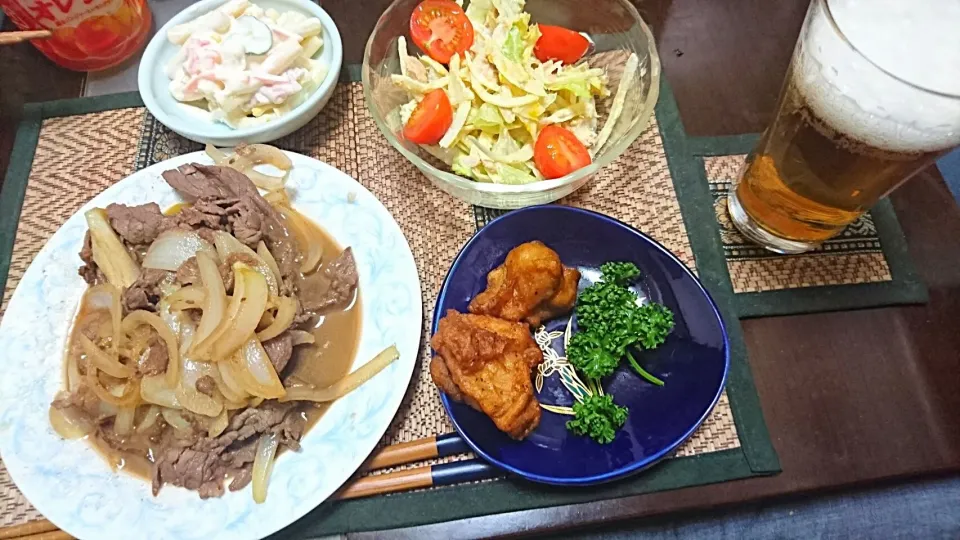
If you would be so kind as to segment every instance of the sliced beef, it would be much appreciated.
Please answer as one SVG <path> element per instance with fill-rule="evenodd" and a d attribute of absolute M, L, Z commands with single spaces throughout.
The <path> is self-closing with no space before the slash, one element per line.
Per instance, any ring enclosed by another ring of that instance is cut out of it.
<path fill-rule="evenodd" d="M 281 423 L 273 428 L 271 431 L 279 435 L 280 439 L 279 444 L 295 451 L 300 451 L 300 446 L 299 442 L 306 427 L 306 420 L 304 416 L 296 412 L 286 415 Z"/>
<path fill-rule="evenodd" d="M 84 264 L 79 267 L 78 274 L 90 285 L 94 285 L 107 282 L 106 278 L 93 259 L 92 239 L 88 230 L 84 238 L 83 246 L 79 255 Z"/>
<path fill-rule="evenodd" d="M 212 231 L 221 230 L 225 230 L 226 222 L 221 224 L 221 216 L 205 213 L 200 211 L 193 207 L 185 207 L 177 214 L 177 218 L 180 223 L 188 226 L 193 229 L 208 229 Z"/>
<path fill-rule="evenodd" d="M 230 467 L 235 468 L 241 468 L 248 464 L 251 464 L 255 459 L 257 446 L 259 437 L 252 437 L 244 441 L 233 445 L 222 454 L 222 461 Z"/>
<path fill-rule="evenodd" d="M 256 408 L 248 408 L 235 415 L 224 432 L 218 439 L 228 441 L 226 445 L 232 444 L 238 440 L 245 440 L 255 435 L 266 432 L 272 427 L 280 423 L 286 415 L 294 408 L 295 403 L 281 403 L 274 401 L 266 401 Z"/>
<path fill-rule="evenodd" d="M 192 447 L 182 448 L 169 448 L 162 452 L 154 465 L 153 480 L 153 491 L 155 496 L 164 483 L 169 483 L 189 489 L 198 491 L 201 499 L 221 496 L 223 492 L 223 484 L 227 471 L 220 459 L 218 452 L 201 450 Z"/>
<path fill-rule="evenodd" d="M 179 267 L 175 275 L 176 282 L 182 285 L 202 284 L 199 269 L 197 262 L 196 257 L 190 257 Z"/>
<path fill-rule="evenodd" d="M 263 229 L 264 221 L 261 210 L 256 207 L 249 198 L 244 199 L 235 206 L 237 212 L 228 216 L 228 219 L 232 227 L 234 236 L 241 242 L 254 249 L 263 237 L 264 232 Z"/>
<path fill-rule="evenodd" d="M 231 191 L 226 184 L 218 181 L 211 181 L 210 175 L 206 174 L 203 170 L 216 169 L 221 167 L 204 167 L 197 164 L 186 164 L 175 170 L 169 170 L 162 173 L 164 180 L 184 197 L 187 201 L 192 203 L 201 198 L 215 199 L 227 197 L 232 195 Z"/>
<path fill-rule="evenodd" d="M 195 257 L 191 257 L 180 266 L 175 275 L 175 280 L 182 285 L 189 285 L 193 284 L 202 285 L 202 281 L 197 263 Z M 229 294 L 233 287 L 233 275 L 232 264 L 227 264 L 230 260 L 231 254 L 226 262 L 220 264 L 218 268 L 226 290 Z"/>
<path fill-rule="evenodd" d="M 248 408 L 234 415 L 227 428 L 219 437 L 213 438 L 206 437 L 187 442 L 172 440 L 166 442 L 153 467 L 153 489 L 155 496 L 164 483 L 168 483 L 197 491 L 202 499 L 223 495 L 225 478 L 233 477 L 230 487 L 233 491 L 244 487 L 250 480 L 250 467 L 255 458 L 257 441 L 263 433 L 275 433 L 279 435 L 281 444 L 297 450 L 305 424 L 296 403 L 281 403 L 274 401 L 266 401 L 256 408 Z"/>
<path fill-rule="evenodd" d="M 174 170 L 164 172 L 163 176 L 169 185 L 178 191 L 188 202 L 197 203 L 202 199 L 213 200 L 239 199 L 237 203 L 227 209 L 227 218 L 235 235 L 244 243 L 253 246 L 260 240 L 264 240 L 277 262 L 285 281 L 294 288 L 298 267 L 299 251 L 277 212 L 260 194 L 257 188 L 247 176 L 231 168 L 188 164 Z"/>
<path fill-rule="evenodd" d="M 52 405 L 54 408 L 64 410 L 69 409 L 73 410 L 76 414 L 82 414 L 83 418 L 93 423 L 97 421 L 100 417 L 100 400 L 93 391 L 86 386 L 81 386 L 73 392 L 61 391 L 56 395 Z"/>
<path fill-rule="evenodd" d="M 140 309 L 151 311 L 155 311 L 161 295 L 159 284 L 167 275 L 167 271 L 143 268 L 137 280 L 128 288 L 123 291 L 122 298 L 123 311 L 126 313 Z"/>
<path fill-rule="evenodd" d="M 251 464 L 237 471 L 229 485 L 229 491 L 238 491 L 250 484 L 252 477 L 252 464 Z"/>
<path fill-rule="evenodd" d="M 300 302 L 304 311 L 322 312 L 345 308 L 353 300 L 359 280 L 355 261 L 351 248 L 347 248 L 332 262 L 324 266 L 323 270 L 303 279 L 300 284 Z"/>
<path fill-rule="evenodd" d="M 241 199 L 232 198 L 202 198 L 195 201 L 192 206 L 183 208 L 176 216 L 180 223 L 195 229 L 200 228 L 229 231 L 228 227 L 229 223 L 228 214 L 237 214 L 239 210 L 236 206 Z"/>
<path fill-rule="evenodd" d="M 145 376 L 152 376 L 161 374 L 166 372 L 169 359 L 169 352 L 165 341 L 155 336 L 151 340 L 146 351 L 139 360 L 138 365 L 138 369 L 141 374 Z"/>
<path fill-rule="evenodd" d="M 288 332 L 284 332 L 278 336 L 264 342 L 263 346 L 267 354 L 277 373 L 281 373 L 291 358 L 293 351 L 292 335 Z"/>
<path fill-rule="evenodd" d="M 203 239 L 212 244 L 214 244 L 215 240 L 215 234 L 216 230 L 205 227 L 198 228 L 200 229 L 195 229 L 195 232 Z"/>
<path fill-rule="evenodd" d="M 169 226 L 164 223 L 171 218 L 164 216 L 159 206 L 155 202 L 137 206 L 130 206 L 119 204 L 110 204 L 105 209 L 112 228 L 128 245 L 135 246 L 150 245 L 162 231 Z"/>
<path fill-rule="evenodd" d="M 195 387 L 197 391 L 208 396 L 213 396 L 214 391 L 216 388 L 216 381 L 209 375 L 205 375 L 199 378 L 198 378 L 195 384 Z"/>

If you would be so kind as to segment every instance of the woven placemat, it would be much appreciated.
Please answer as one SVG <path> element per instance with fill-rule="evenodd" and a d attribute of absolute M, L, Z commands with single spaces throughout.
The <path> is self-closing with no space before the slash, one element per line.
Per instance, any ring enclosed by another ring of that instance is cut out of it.
<path fill-rule="evenodd" d="M 850 225 L 838 236 L 825 242 L 818 249 L 799 255 L 781 255 L 770 252 L 749 241 L 734 226 L 727 211 L 727 194 L 749 152 L 758 139 L 756 135 L 731 137 L 688 138 L 688 148 L 699 179 L 709 189 L 700 191 L 705 200 L 690 199 L 689 203 L 713 210 L 699 213 L 712 224 L 719 237 L 718 258 L 728 274 L 728 284 L 740 318 L 838 310 L 926 302 L 927 293 L 912 264 L 901 229 L 889 201 L 884 200 Z"/>
<path fill-rule="evenodd" d="M 671 460 L 633 479 L 588 490 L 565 491 L 506 478 L 472 484 L 323 505 L 283 534 L 302 536 L 413 525 L 505 511 L 599 499 L 772 473 L 779 470 L 745 361 L 739 327 L 728 308 L 722 307 L 731 335 L 732 366 L 727 389 L 708 420 Z M 177 136 L 145 112 L 135 94 L 46 103 L 31 107 L 18 135 L 15 163 L 2 189 L 0 225 L 16 239 L 12 246 L 0 245 L 0 253 L 11 251 L 3 307 L 32 259 L 55 230 L 87 200 L 130 173 L 173 156 L 201 149 L 199 145 Z M 360 83 L 340 83 L 325 110 L 304 128 L 276 143 L 280 147 L 326 161 L 357 179 L 384 203 L 405 233 L 417 263 L 424 297 L 423 339 L 428 338 L 434 304 L 445 275 L 461 246 L 497 212 L 471 206 L 434 188 L 415 168 L 390 146 L 377 129 L 364 104 Z M 635 226 L 664 244 L 692 269 L 697 267 L 664 145 L 664 134 L 682 137 L 672 98 L 666 88 L 668 106 L 658 106 L 657 118 L 618 161 L 602 170 L 589 185 L 560 202 L 602 212 Z M 454 431 L 428 373 L 428 348 L 422 345 L 421 358 L 398 415 L 379 445 L 384 446 Z M 20 523 L 40 517 L 17 491 L 0 464 L 0 526 Z M 466 504 L 447 505 L 452 490 Z M 464 454 L 444 461 L 470 458 Z"/>

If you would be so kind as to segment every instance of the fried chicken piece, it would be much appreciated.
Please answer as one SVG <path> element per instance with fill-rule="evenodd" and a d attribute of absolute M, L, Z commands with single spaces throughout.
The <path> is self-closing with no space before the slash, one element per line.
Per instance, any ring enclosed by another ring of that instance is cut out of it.
<path fill-rule="evenodd" d="M 437 353 L 431 362 L 430 369 L 434 382 L 454 400 L 461 401 L 489 416 L 498 428 L 515 439 L 521 440 L 538 426 L 540 418 L 540 407 L 535 397 L 531 380 L 531 370 L 543 361 L 542 353 L 524 324 L 482 315 L 462 314 L 450 309 L 439 323 L 437 332 L 432 337 L 431 344 Z"/>
<path fill-rule="evenodd" d="M 490 272 L 487 277 L 487 288 L 472 300 L 469 306 L 470 313 L 488 315 L 512 321 L 525 320 L 531 327 L 537 327 L 544 320 L 562 315 L 570 311 L 575 303 L 580 274 L 578 270 L 563 266 L 557 253 L 539 241 L 532 241 L 518 246 L 509 252 L 504 263 Z"/>
<path fill-rule="evenodd" d="M 542 322 L 564 315 L 572 310 L 576 301 L 581 274 L 577 269 L 564 266 L 561 282 L 555 294 L 536 307 L 534 311 L 525 318 L 526 322 L 533 328 L 539 327 Z"/>

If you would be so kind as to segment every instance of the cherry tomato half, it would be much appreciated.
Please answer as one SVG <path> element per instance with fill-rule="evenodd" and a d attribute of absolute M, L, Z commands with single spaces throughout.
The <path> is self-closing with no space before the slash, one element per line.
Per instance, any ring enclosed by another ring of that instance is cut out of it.
<path fill-rule="evenodd" d="M 587 149 L 571 131 L 556 125 L 549 125 L 541 130 L 534 147 L 534 162 L 537 168 L 545 178 L 552 179 L 564 176 L 591 163 L 591 158 Z"/>
<path fill-rule="evenodd" d="M 542 63 L 551 60 L 559 60 L 565 64 L 574 64 L 589 50 L 590 42 L 586 37 L 574 31 L 562 27 L 539 24 L 541 35 L 534 47 L 534 54 Z"/>
<path fill-rule="evenodd" d="M 410 19 L 410 31 L 412 40 L 433 59 L 441 63 L 448 63 L 454 54 L 461 54 L 470 48 L 474 40 L 474 30 L 472 24 L 460 7 L 453 0 L 424 0 L 414 10 Z"/>
<path fill-rule="evenodd" d="M 441 139 L 452 123 L 453 117 L 452 107 L 448 98 L 443 90 L 437 89 L 428 93 L 413 111 L 403 130 L 403 134 L 406 139 L 417 144 L 437 144 Z"/>

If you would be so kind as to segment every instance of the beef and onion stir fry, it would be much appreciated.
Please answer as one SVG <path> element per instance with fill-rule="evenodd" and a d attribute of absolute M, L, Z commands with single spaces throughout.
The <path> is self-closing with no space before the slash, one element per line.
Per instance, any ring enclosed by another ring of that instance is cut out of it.
<path fill-rule="evenodd" d="M 83 262 L 78 272 L 88 283 L 65 354 L 65 389 L 56 396 L 49 413 L 54 429 L 65 438 L 87 438 L 115 467 L 151 478 L 155 496 L 165 483 L 196 490 L 202 498 L 215 497 L 252 483 L 254 499 L 262 503 L 275 456 L 281 448 L 298 450 L 300 437 L 329 403 L 360 385 L 398 357 L 394 346 L 349 375 L 361 331 L 357 268 L 350 247 L 341 250 L 331 238 L 292 208 L 281 185 L 263 196 L 248 176 L 231 167 L 190 164 L 163 173 L 163 179 L 187 201 L 163 213 L 157 204 L 130 206 L 115 204 L 85 213 L 89 227 L 80 256 Z"/>

